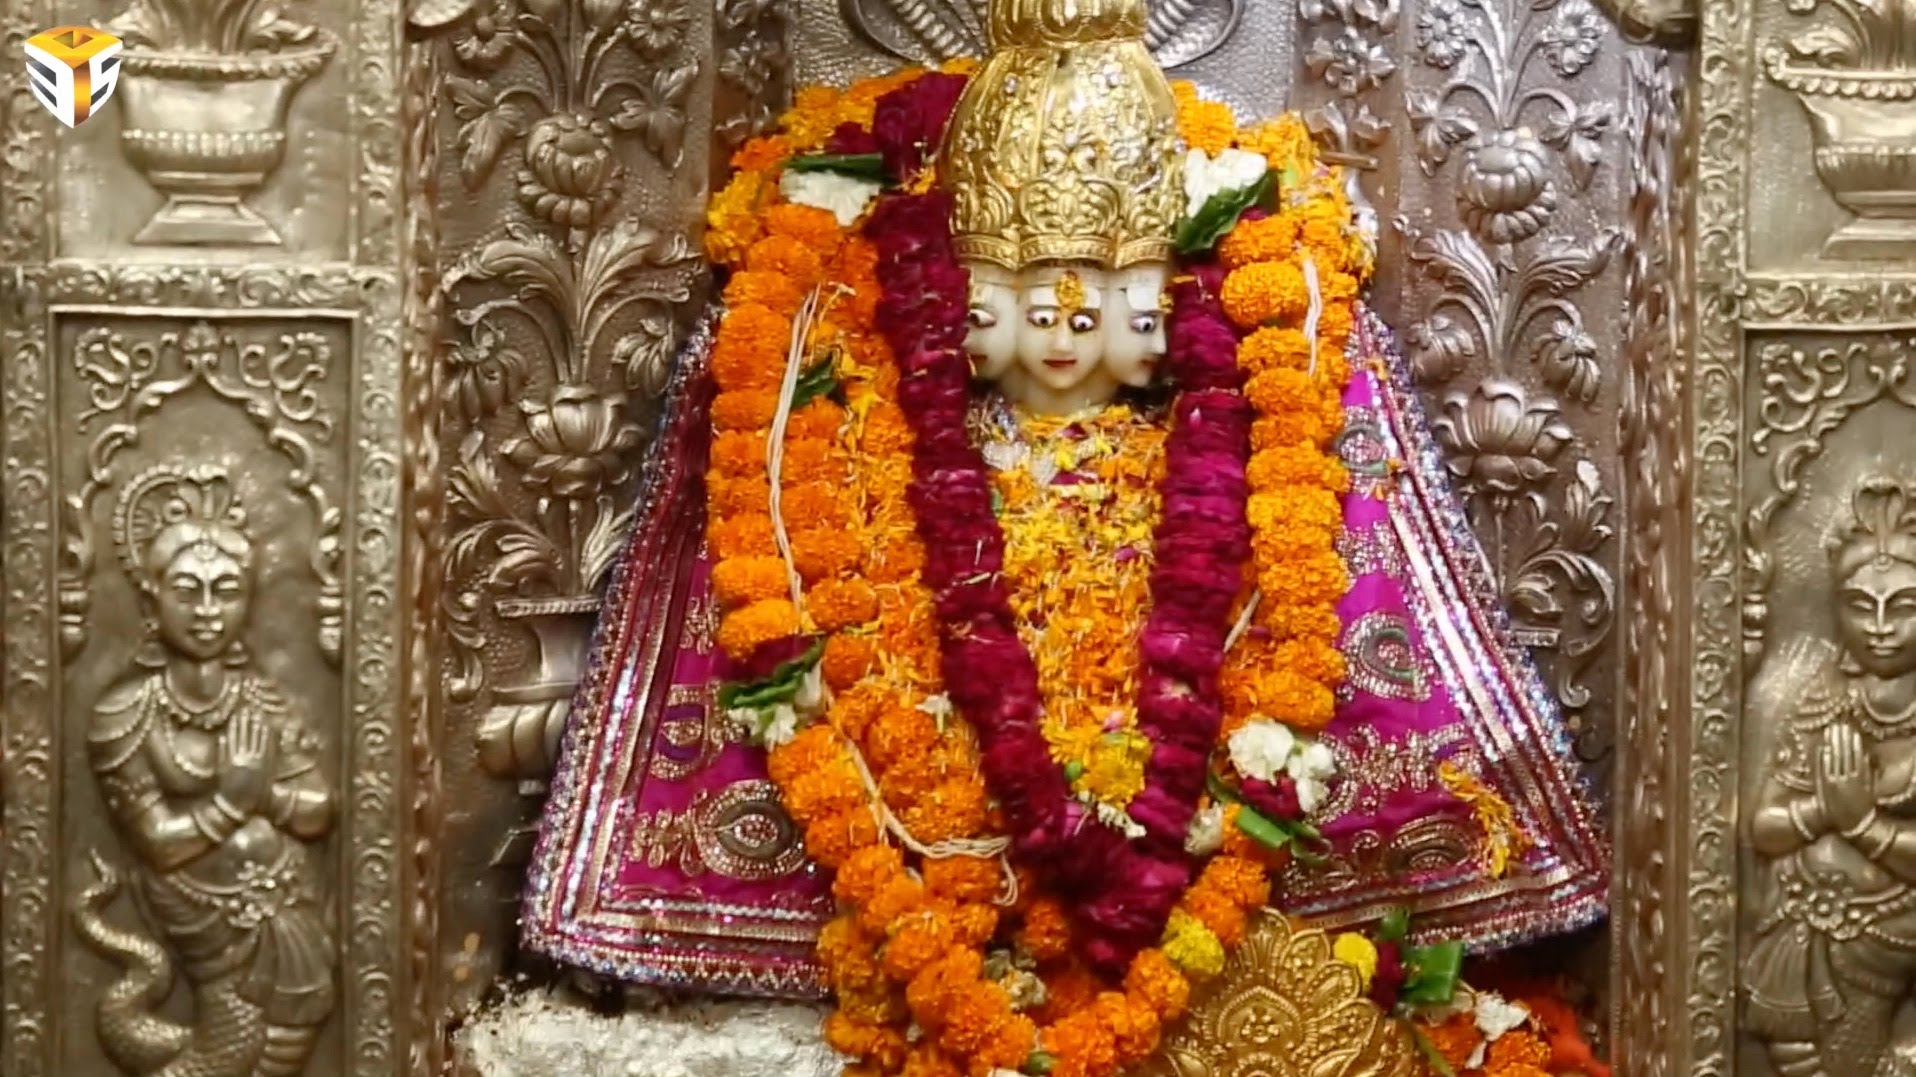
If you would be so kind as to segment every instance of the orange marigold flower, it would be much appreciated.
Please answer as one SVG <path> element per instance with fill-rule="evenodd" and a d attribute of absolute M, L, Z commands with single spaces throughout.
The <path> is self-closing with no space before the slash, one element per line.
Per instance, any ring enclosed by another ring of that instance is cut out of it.
<path fill-rule="evenodd" d="M 1263 327 L 1254 331 L 1240 343 L 1238 353 L 1239 367 L 1255 376 L 1267 371 L 1283 369 L 1303 371 L 1308 368 L 1311 358 L 1310 342 L 1299 329 L 1288 327 Z M 1320 343 L 1320 367 L 1322 360 L 1322 344 Z M 1320 315 L 1320 337 L 1322 329 L 1322 320 Z"/>
<path fill-rule="evenodd" d="M 1038 1041 L 1038 1030 L 1030 1018 L 1020 1014 L 1015 1014 L 996 1026 L 980 1045 L 972 1057 L 971 1077 L 978 1077 L 982 1069 L 984 1077 L 990 1077 L 993 1071 L 1009 1070 L 1019 1072 L 1032 1053 Z"/>
<path fill-rule="evenodd" d="M 1275 446 L 1254 454 L 1247 466 L 1246 478 L 1254 491 L 1273 491 L 1287 487 L 1312 487 L 1329 490 L 1349 481 L 1341 461 L 1309 444 L 1300 443 L 1286 446 Z"/>
<path fill-rule="evenodd" d="M 743 477 L 762 483 L 766 471 L 765 434 L 761 431 L 741 431 L 722 431 L 714 437 L 712 470 L 721 475 Z M 769 486 L 765 486 L 766 495 L 769 500 Z"/>
<path fill-rule="evenodd" d="M 955 941 L 951 923 L 946 913 L 934 906 L 912 914 L 890 932 L 884 950 L 883 961 L 887 974 L 900 981 L 907 981 L 950 949 Z"/>
<path fill-rule="evenodd" d="M 774 556 L 747 556 L 720 559 L 712 570 L 713 593 L 722 607 L 727 609 L 745 605 L 763 599 L 771 599 L 789 595 L 788 575 L 783 560 Z"/>
<path fill-rule="evenodd" d="M 747 514 L 727 518 L 716 522 L 709 533 L 714 551 L 721 560 L 751 556 L 776 556 L 777 550 L 770 517 L 759 514 Z"/>
<path fill-rule="evenodd" d="M 937 784 L 940 776 L 930 765 L 930 759 L 925 757 L 903 759 L 886 768 L 879 782 L 881 792 L 886 802 L 896 810 L 907 810 L 929 795 Z"/>
<path fill-rule="evenodd" d="M 1025 911 L 1024 922 L 1018 933 L 1017 940 L 1020 946 L 1033 957 L 1041 961 L 1051 961 L 1061 958 L 1069 951 L 1071 935 L 1069 918 L 1062 904 L 1054 898 L 1040 897 Z"/>
<path fill-rule="evenodd" d="M 1335 702 L 1333 688 L 1282 668 L 1247 668 L 1246 661 L 1233 656 L 1224 672 L 1221 687 L 1228 705 L 1221 735 L 1227 737 L 1254 715 L 1270 716 L 1301 732 L 1313 732 L 1326 726 L 1334 714 Z"/>
<path fill-rule="evenodd" d="M 708 478 L 708 508 L 719 517 L 748 513 L 767 513 L 769 505 L 770 486 L 762 475 L 744 476 L 730 479 L 715 475 Z"/>
<path fill-rule="evenodd" d="M 821 663 L 821 672 L 827 684 L 836 692 L 841 692 L 860 682 L 873 667 L 876 657 L 876 647 L 871 639 L 838 634 L 827 640 Z"/>
<path fill-rule="evenodd" d="M 1466 1012 L 1452 1017 L 1440 1024 L 1422 1028 L 1423 1034 L 1435 1050 L 1456 1073 L 1465 1073 L 1469 1061 L 1482 1041 L 1482 1034 L 1477 1028 L 1472 1013 Z"/>
<path fill-rule="evenodd" d="M 846 416 L 845 409 L 829 398 L 821 397 L 792 413 L 788 420 L 786 434 L 788 441 L 815 439 L 830 440 L 835 438 L 844 424 Z"/>
<path fill-rule="evenodd" d="M 1275 651 L 1277 666 L 1316 683 L 1330 685 L 1341 683 L 1346 676 L 1346 660 L 1330 638 L 1300 638 L 1287 640 L 1277 644 Z"/>
<path fill-rule="evenodd" d="M 1298 221 L 1291 213 L 1279 213 L 1255 220 L 1240 220 L 1223 238 L 1217 246 L 1218 260 L 1229 271 L 1252 263 L 1270 261 L 1289 261 L 1298 240 Z"/>
<path fill-rule="evenodd" d="M 726 314 L 715 339 L 712 360 L 714 376 L 721 389 L 776 388 L 783 376 L 786 350 L 791 333 L 790 318 L 760 303 L 733 308 Z"/>
<path fill-rule="evenodd" d="M 967 1077 L 967 1073 L 935 1044 L 922 1042 L 910 1048 L 900 1077 Z"/>
<path fill-rule="evenodd" d="M 899 533 L 885 536 L 873 543 L 865 559 L 866 575 L 877 583 L 898 583 L 910 579 L 923 569 L 925 557 L 923 546 L 913 534 Z"/>
<path fill-rule="evenodd" d="M 821 439 L 807 439 L 785 445 L 781 471 L 783 481 L 790 483 L 813 481 L 844 481 L 844 462 L 836 456 L 834 445 Z"/>
<path fill-rule="evenodd" d="M 728 613 L 722 618 L 718 633 L 718 642 L 725 652 L 736 660 L 745 661 L 759 646 L 796 635 L 801 630 L 797 611 L 787 599 L 767 599 Z"/>
<path fill-rule="evenodd" d="M 788 485 L 780 493 L 780 512 L 789 533 L 819 530 L 846 530 L 851 522 L 851 508 L 845 501 L 843 488 L 823 482 L 814 481 Z"/>
<path fill-rule="evenodd" d="M 878 606 L 876 594 L 870 585 L 861 579 L 823 580 L 816 584 L 807 596 L 807 609 L 822 629 L 829 631 L 869 622 L 877 616 Z"/>
<path fill-rule="evenodd" d="M 1237 136 L 1237 126 L 1234 114 L 1228 105 L 1195 97 L 1184 97 L 1177 100 L 1177 125 L 1179 134 L 1189 147 L 1214 156 L 1231 146 Z"/>
<path fill-rule="evenodd" d="M 857 851 L 879 841 L 879 833 L 869 807 L 861 804 L 832 816 L 813 821 L 805 830 L 804 843 L 807 855 L 825 867 L 837 870 Z"/>
<path fill-rule="evenodd" d="M 1094 1005 L 1103 1026 L 1112 1032 L 1121 1063 L 1127 1065 L 1143 1059 L 1156 1049 L 1160 1035 L 1160 1021 L 1153 1010 L 1140 1004 L 1135 1004 L 1122 992 L 1105 992 L 1099 996 Z"/>
<path fill-rule="evenodd" d="M 811 85 L 798 89 L 793 106 L 779 118 L 779 127 L 784 131 L 786 139 L 797 149 L 809 150 L 823 143 L 836 127 L 837 112 L 842 95 L 836 88 L 819 85 Z"/>
<path fill-rule="evenodd" d="M 960 903 L 984 902 L 995 898 L 1005 884 L 998 861 L 971 856 L 952 856 L 929 859 L 923 863 L 922 872 L 926 884 L 935 894 Z"/>
<path fill-rule="evenodd" d="M 1265 413 L 1252 424 L 1252 444 L 1254 449 L 1261 450 L 1274 446 L 1304 442 L 1321 446 L 1328 444 L 1341 428 L 1341 420 L 1332 421 L 1319 409 L 1304 408 L 1289 412 Z"/>
<path fill-rule="evenodd" d="M 836 577 L 857 567 L 865 553 L 856 533 L 848 530 L 802 532 L 790 535 L 794 561 L 802 577 L 809 582 Z"/>
<path fill-rule="evenodd" d="M 820 258 L 821 264 L 835 255 L 844 235 L 844 231 L 831 211 L 815 207 L 786 202 L 769 207 L 763 215 L 764 227 L 769 235 L 789 237 L 804 244 Z"/>
<path fill-rule="evenodd" d="M 734 309 L 751 304 L 758 304 L 780 312 L 795 313 L 802 303 L 803 295 L 790 278 L 778 273 L 742 270 L 732 274 L 727 281 L 722 294 L 727 306 Z"/>
<path fill-rule="evenodd" d="M 747 140 L 730 158 L 730 165 L 735 172 L 754 172 L 763 171 L 782 164 L 791 154 L 791 150 L 783 138 L 775 135 L 757 137 Z"/>
<path fill-rule="evenodd" d="M 956 944 L 971 948 L 982 947 L 994 937 L 999 919 L 998 909 L 989 904 L 978 903 L 961 906 L 954 915 L 953 920 Z"/>
<path fill-rule="evenodd" d="M 983 787 L 973 777 L 943 781 L 918 803 L 904 813 L 904 823 L 920 841 L 930 843 L 978 835 L 985 830 L 987 803 Z"/>
<path fill-rule="evenodd" d="M 1308 129 L 1295 114 L 1288 113 L 1242 133 L 1238 145 L 1246 151 L 1263 154 L 1273 170 L 1282 173 L 1287 171 L 1308 174 L 1315 169 L 1315 151 L 1312 137 Z"/>
<path fill-rule="evenodd" d="M 858 906 L 868 903 L 888 881 L 904 872 L 903 856 L 900 849 L 880 843 L 856 851 L 834 877 L 832 890 L 835 897 L 844 904 Z"/>
<path fill-rule="evenodd" d="M 1246 397 L 1261 415 L 1279 415 L 1304 409 L 1316 401 L 1318 394 L 1314 378 L 1301 369 L 1279 367 L 1265 370 L 1252 376 L 1245 385 Z"/>
<path fill-rule="evenodd" d="M 1243 909 L 1257 909 L 1269 901 L 1271 888 L 1268 876 L 1260 864 L 1229 856 L 1215 856 L 1205 867 L 1200 878 L 1199 885 L 1215 891 Z"/>
<path fill-rule="evenodd" d="M 713 399 L 711 416 L 714 429 L 721 431 L 758 431 L 769 427 L 776 411 L 778 399 L 776 392 L 769 389 L 737 389 L 720 393 Z"/>
<path fill-rule="evenodd" d="M 801 241 L 788 236 L 768 235 L 749 246 L 744 263 L 748 269 L 777 273 L 787 276 L 799 289 L 809 289 L 819 282 L 822 275 L 823 262 L 820 253 Z"/>
<path fill-rule="evenodd" d="M 1227 316 L 1242 329 L 1251 329 L 1268 323 L 1289 321 L 1301 318 L 1309 306 L 1309 292 L 1302 273 L 1296 264 L 1288 262 L 1261 262 L 1235 269 L 1225 278 L 1220 297 Z"/>
<path fill-rule="evenodd" d="M 1550 1060 L 1550 1048 L 1545 1041 L 1531 1032 L 1521 1029 L 1507 1032 L 1491 1043 L 1483 1069 L 1487 1077 L 1510 1076 L 1528 1071 L 1541 1070 Z"/>
<path fill-rule="evenodd" d="M 1211 889 L 1197 887 L 1187 892 L 1181 907 L 1205 926 L 1227 950 L 1236 946 L 1243 940 L 1248 928 L 1248 917 L 1246 911 L 1223 895 Z"/>
<path fill-rule="evenodd" d="M 1124 980 L 1127 993 L 1157 1014 L 1161 1022 L 1168 1022 L 1182 1015 L 1188 1007 L 1190 994 L 1189 982 L 1160 950 L 1154 948 L 1141 951 L 1133 960 Z"/>

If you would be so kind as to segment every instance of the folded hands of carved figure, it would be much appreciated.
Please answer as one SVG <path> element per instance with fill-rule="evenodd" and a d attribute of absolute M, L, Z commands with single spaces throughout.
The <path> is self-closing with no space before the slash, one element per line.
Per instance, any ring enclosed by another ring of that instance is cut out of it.
<path fill-rule="evenodd" d="M 259 812 L 265 805 L 273 783 L 275 753 L 272 731 L 259 716 L 242 711 L 231 720 L 222 736 L 221 796 L 239 810 L 250 815 Z"/>
<path fill-rule="evenodd" d="M 1848 725 L 1833 724 L 1825 730 L 1817 775 L 1818 790 L 1830 825 L 1847 835 L 1859 831 L 1869 823 L 1874 813 L 1875 791 L 1874 765 L 1860 735 Z"/>

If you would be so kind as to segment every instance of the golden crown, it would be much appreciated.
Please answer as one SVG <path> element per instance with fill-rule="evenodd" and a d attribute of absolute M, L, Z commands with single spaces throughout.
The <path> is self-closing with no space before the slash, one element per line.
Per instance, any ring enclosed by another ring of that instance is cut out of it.
<path fill-rule="evenodd" d="M 1146 14 L 1143 0 L 990 0 L 987 22 L 991 55 L 963 93 L 947 131 L 939 174 L 954 200 L 953 230 L 959 256 L 1016 271 L 1035 264 L 1086 261 L 1114 269 L 1172 258 L 1174 227 L 1183 210 L 1182 164 L 1171 85 L 1145 45 Z"/>

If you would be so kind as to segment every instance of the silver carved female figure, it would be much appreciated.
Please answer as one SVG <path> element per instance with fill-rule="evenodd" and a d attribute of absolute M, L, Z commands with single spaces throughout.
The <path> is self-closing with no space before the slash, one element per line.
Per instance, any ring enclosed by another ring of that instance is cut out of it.
<path fill-rule="evenodd" d="M 1838 642 L 1801 641 L 1779 653 L 1753 687 L 1753 713 L 1775 714 L 1777 743 L 1750 818 L 1751 840 L 1769 892 L 1761 902 L 1746 971 L 1747 1028 L 1766 1045 L 1773 1066 L 1784 1077 L 1875 1077 L 1903 1071 L 1893 1033 L 1897 1015 L 1916 984 L 1916 488 L 1875 477 L 1864 482 L 1852 497 L 1852 519 L 1831 545 Z"/>
<path fill-rule="evenodd" d="M 114 523 L 122 565 L 138 590 L 148 630 L 131 674 L 106 691 L 94 708 L 87 737 L 91 764 L 113 823 L 131 860 L 137 899 L 151 932 L 121 931 L 101 915 L 120 888 L 120 876 L 95 854 L 100 881 L 81 896 L 76 917 L 81 935 L 124 969 L 98 1003 L 98 1033 L 109 1058 L 135 1077 L 286 1077 L 303 1072 L 335 1003 L 335 944 L 311 845 L 333 826 L 334 796 L 318 764 L 320 742 L 278 688 L 256 669 L 242 641 L 254 594 L 255 546 L 225 470 L 162 466 L 140 476 L 123 492 Z M 170 1022 L 159 1012 L 173 990 L 176 964 L 192 993 L 192 1024 Z"/>

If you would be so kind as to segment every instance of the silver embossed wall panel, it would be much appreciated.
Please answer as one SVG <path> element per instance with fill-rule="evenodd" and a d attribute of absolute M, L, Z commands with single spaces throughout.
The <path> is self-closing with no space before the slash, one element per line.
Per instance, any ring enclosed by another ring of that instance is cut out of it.
<path fill-rule="evenodd" d="M 1686 244 L 1697 284 L 1688 314 L 1688 526 L 1681 536 L 1688 562 L 1671 651 L 1691 661 L 1667 669 L 1658 690 L 1670 717 L 1666 760 L 1635 756 L 1671 793 L 1624 868 L 1655 867 L 1631 878 L 1630 908 L 1662 911 L 1633 922 L 1644 934 L 1630 950 L 1686 954 L 1666 968 L 1630 961 L 1623 989 L 1661 995 L 1657 1012 L 1628 1029 L 1628 1052 L 1684 1074 L 1894 1073 L 1908 1066 L 1910 859 L 1905 785 L 1912 757 L 1910 685 L 1916 682 L 1916 492 L 1907 463 L 1916 444 L 1916 398 L 1908 374 L 1916 315 L 1916 275 L 1905 235 L 1912 12 L 1900 2 L 1872 6 L 1743 0 L 1702 6 L 1695 100 L 1692 233 Z"/>
<path fill-rule="evenodd" d="M 708 292 L 700 235 L 708 186 L 738 140 L 773 115 L 786 87 L 783 5 L 772 0 L 733 0 L 704 6 L 679 0 L 483 0 L 450 5 L 413 31 L 437 71 L 435 124 L 425 137 L 436 234 L 433 395 L 417 437 L 433 443 L 445 499 L 432 532 L 432 652 L 437 740 L 433 817 L 443 821 L 437 934 L 444 1006 L 461 1012 L 489 990 L 512 953 L 516 906 L 546 775 L 568 710 L 601 588 L 631 521 L 634 471 L 649 436 L 678 342 Z"/>
<path fill-rule="evenodd" d="M 4 824 L 0 1069 L 10 1076 L 392 1074 L 407 1066 L 411 1033 L 408 773 L 402 580 L 401 314 L 398 251 L 398 13 L 393 3 L 221 5 L 190 0 L 111 0 L 95 5 L 8 4 L 3 17 L 5 51 L 55 22 L 100 22 L 127 40 L 120 90 L 93 122 L 69 132 L 40 111 L 9 64 L 0 145 L 0 414 L 4 432 Z"/>

